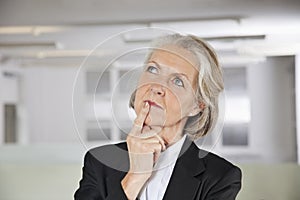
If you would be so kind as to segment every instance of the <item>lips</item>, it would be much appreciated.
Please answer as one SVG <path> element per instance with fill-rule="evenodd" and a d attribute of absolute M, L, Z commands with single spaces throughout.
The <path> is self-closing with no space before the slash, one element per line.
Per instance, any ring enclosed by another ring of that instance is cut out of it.
<path fill-rule="evenodd" d="M 153 101 L 147 100 L 143 102 L 148 102 L 150 106 L 156 107 L 162 109 L 163 109 L 162 106 L 161 106 Z"/>

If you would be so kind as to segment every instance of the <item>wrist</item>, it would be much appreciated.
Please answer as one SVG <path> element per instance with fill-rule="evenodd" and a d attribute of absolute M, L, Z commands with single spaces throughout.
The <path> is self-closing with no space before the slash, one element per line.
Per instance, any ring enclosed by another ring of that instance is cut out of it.
<path fill-rule="evenodd" d="M 121 182 L 122 187 L 126 195 L 129 200 L 135 200 L 143 186 L 144 185 L 151 175 L 143 173 L 143 174 L 134 173 L 128 172 L 124 178 Z"/>

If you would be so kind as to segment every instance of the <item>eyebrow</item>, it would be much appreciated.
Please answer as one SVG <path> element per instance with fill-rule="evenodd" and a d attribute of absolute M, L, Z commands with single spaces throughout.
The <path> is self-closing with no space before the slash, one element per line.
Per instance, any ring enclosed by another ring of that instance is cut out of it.
<path fill-rule="evenodd" d="M 185 78 L 191 82 L 193 81 L 191 80 L 190 80 L 186 74 L 182 73 L 173 73 L 176 75 L 180 75 L 185 77 Z M 155 61 L 151 60 L 147 63 L 154 63 L 160 70 L 161 68 L 160 64 L 159 64 Z"/>

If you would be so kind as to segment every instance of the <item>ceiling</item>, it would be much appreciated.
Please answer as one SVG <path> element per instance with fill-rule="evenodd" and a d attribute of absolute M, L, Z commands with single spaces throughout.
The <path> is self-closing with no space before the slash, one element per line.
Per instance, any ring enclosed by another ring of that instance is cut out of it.
<path fill-rule="evenodd" d="M 95 57 L 102 58 L 145 46 L 159 30 L 153 28 L 168 29 L 185 33 L 191 33 L 208 40 L 217 50 L 223 63 L 229 65 L 261 61 L 262 57 L 269 56 L 294 55 L 300 51 L 300 0 L 294 0 L 185 0 L 144 1 L 138 0 L 115 0 L 105 1 L 87 0 L 83 1 L 75 0 L 0 0 L 0 58 L 1 66 L 12 65 L 26 66 L 31 65 L 65 65 L 69 62 L 71 66 L 90 54 L 91 50 L 98 46 L 98 54 L 95 53 Z M 151 31 L 144 29 L 150 27 Z M 133 31 L 136 27 L 141 29 Z"/>
<path fill-rule="evenodd" d="M 258 17 L 282 17 L 286 18 L 291 17 L 300 16 L 300 0 L 206 0 L 153 0 L 149 1 L 133 0 L 112 0 L 108 1 L 100 0 L 84 0 L 86 1 L 75 0 L 1 0 L 0 15 L 0 26 L 25 25 L 81 25 L 92 24 L 94 25 L 129 22 L 146 22 L 179 19 L 216 18 L 232 16 L 239 16 L 247 18 Z"/>

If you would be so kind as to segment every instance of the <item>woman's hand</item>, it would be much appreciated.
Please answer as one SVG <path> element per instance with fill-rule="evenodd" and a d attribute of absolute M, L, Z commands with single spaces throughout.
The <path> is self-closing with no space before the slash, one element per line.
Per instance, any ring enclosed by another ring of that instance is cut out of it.
<path fill-rule="evenodd" d="M 159 128 L 154 128 L 143 125 L 150 109 L 148 102 L 146 102 L 135 120 L 134 125 L 132 129 L 127 138 L 127 143 L 129 155 L 130 162 L 130 166 L 129 171 L 124 178 L 121 183 L 124 191 L 128 199 L 136 199 L 136 198 L 144 184 L 150 177 L 152 173 L 154 163 L 157 161 L 161 152 L 166 149 L 165 143 L 161 137 L 157 134 L 162 130 Z"/>

